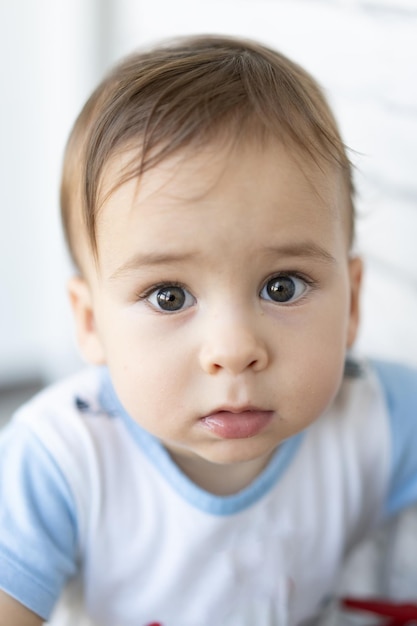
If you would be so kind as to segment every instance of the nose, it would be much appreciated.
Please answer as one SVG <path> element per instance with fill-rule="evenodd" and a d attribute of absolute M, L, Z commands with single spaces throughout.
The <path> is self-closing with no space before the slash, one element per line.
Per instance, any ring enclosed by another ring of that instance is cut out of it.
<path fill-rule="evenodd" d="M 269 359 L 267 346 L 251 322 L 235 316 L 218 315 L 213 317 L 204 330 L 204 337 L 200 352 L 200 364 L 203 370 L 209 374 L 214 374 L 224 371 L 234 375 L 238 375 L 247 370 L 258 372 L 267 367 Z"/>

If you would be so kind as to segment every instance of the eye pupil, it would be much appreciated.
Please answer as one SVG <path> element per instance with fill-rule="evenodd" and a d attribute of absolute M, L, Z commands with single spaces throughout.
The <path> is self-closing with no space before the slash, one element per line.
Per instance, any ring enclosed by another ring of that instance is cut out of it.
<path fill-rule="evenodd" d="M 185 302 L 186 297 L 183 289 L 179 287 L 171 286 L 173 287 L 165 287 L 160 289 L 157 294 L 157 302 L 161 309 L 168 311 L 176 311 L 182 308 Z"/>
<path fill-rule="evenodd" d="M 271 299 L 277 302 L 287 302 L 293 298 L 296 290 L 296 286 L 292 278 L 288 277 L 278 277 L 280 278 L 275 278 L 270 281 L 267 286 L 267 292 Z"/>

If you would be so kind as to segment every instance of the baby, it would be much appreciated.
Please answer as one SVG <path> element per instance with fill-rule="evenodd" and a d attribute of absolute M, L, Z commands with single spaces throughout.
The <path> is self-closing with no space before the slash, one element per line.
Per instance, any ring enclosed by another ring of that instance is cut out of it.
<path fill-rule="evenodd" d="M 354 206 L 350 163 L 333 117 L 318 85 L 304 70 L 279 53 L 254 42 L 222 37 L 203 36 L 183 39 L 128 57 L 98 86 L 77 119 L 66 150 L 62 188 L 62 214 L 68 245 L 77 270 L 68 287 L 81 351 L 90 368 L 42 392 L 20 410 L 2 434 L 0 446 L 0 626 L 83 624 L 83 618 L 101 626 L 278 626 L 302 624 L 318 615 L 335 586 L 346 552 L 378 524 L 417 500 L 417 373 L 394 364 L 346 359 L 358 331 L 361 260 L 352 254 Z"/>

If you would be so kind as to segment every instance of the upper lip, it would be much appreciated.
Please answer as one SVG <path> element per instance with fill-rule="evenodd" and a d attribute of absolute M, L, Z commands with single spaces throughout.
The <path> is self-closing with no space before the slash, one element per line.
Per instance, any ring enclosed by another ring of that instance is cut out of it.
<path fill-rule="evenodd" d="M 271 410 L 252 405 L 222 405 L 224 406 L 217 407 L 205 414 L 202 418 L 218 413 L 223 412 L 227 412 L 235 414 L 238 414 L 246 412 L 269 412 Z"/>

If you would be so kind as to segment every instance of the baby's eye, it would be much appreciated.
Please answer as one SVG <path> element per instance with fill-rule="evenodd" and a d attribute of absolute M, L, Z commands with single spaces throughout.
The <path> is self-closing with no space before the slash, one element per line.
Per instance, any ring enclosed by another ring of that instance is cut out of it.
<path fill-rule="evenodd" d="M 297 300 L 307 291 L 308 287 L 307 281 L 293 275 L 286 274 L 276 276 L 268 280 L 260 292 L 260 297 L 266 300 L 282 304 L 291 303 Z"/>
<path fill-rule="evenodd" d="M 170 313 L 171 312 L 176 312 L 190 307 L 195 303 L 195 299 L 187 290 L 180 286 L 172 284 L 167 284 L 154 289 L 146 298 L 149 303 L 157 310 Z"/>

